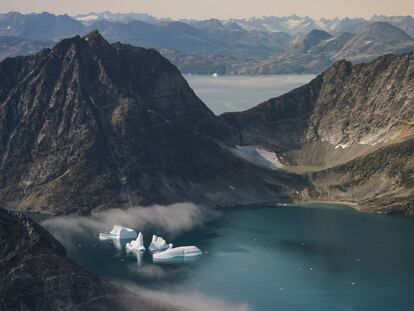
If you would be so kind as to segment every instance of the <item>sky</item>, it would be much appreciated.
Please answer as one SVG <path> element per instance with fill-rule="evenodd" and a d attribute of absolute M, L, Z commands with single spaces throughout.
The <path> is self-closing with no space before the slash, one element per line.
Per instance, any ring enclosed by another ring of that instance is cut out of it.
<path fill-rule="evenodd" d="M 0 0 L 0 12 L 17 11 L 24 13 L 46 11 L 57 14 L 65 14 L 74 15 L 82 13 L 109 11 L 116 12 L 132 12 L 147 13 L 159 17 L 169 17 L 175 19 L 197 19 L 218 18 L 222 19 L 233 18 L 259 17 L 272 15 L 281 16 L 296 14 L 302 16 L 310 16 L 314 18 L 353 17 L 371 18 L 374 14 L 395 15 L 414 15 L 414 0 L 284 0 Z"/>

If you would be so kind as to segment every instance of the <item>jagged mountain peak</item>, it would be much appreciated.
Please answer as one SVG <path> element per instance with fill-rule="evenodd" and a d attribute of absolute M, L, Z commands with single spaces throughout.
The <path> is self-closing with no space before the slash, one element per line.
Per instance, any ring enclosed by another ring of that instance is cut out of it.
<path fill-rule="evenodd" d="M 105 39 L 99 32 L 97 29 L 94 29 L 85 36 L 83 37 L 85 41 L 87 41 L 90 46 L 101 47 L 109 46 L 109 43 Z"/>

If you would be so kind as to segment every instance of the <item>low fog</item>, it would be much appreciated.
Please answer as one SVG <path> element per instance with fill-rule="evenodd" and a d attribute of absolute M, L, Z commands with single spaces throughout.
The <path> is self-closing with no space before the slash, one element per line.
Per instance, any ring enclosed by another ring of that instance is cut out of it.
<path fill-rule="evenodd" d="M 87 232 L 96 236 L 100 232 L 109 232 L 115 224 L 123 225 L 141 231 L 151 228 L 158 229 L 172 237 L 180 233 L 191 229 L 202 224 L 216 215 L 216 213 L 190 203 L 178 203 L 173 205 L 165 206 L 156 205 L 149 207 L 135 207 L 127 209 L 112 209 L 93 214 L 92 216 L 60 216 L 48 218 L 40 223 L 52 232 L 55 237 L 61 241 L 66 241 L 65 246 L 70 242 L 71 236 Z"/>
<path fill-rule="evenodd" d="M 130 283 L 122 283 L 123 286 L 136 293 L 140 296 L 148 299 L 152 301 L 156 301 L 174 306 L 181 310 L 204 311 L 220 310 L 221 311 L 250 311 L 251 309 L 248 304 L 244 302 L 240 303 L 232 303 L 216 297 L 212 297 L 195 290 L 190 292 L 177 290 L 173 291 L 155 291 L 142 288 Z"/>

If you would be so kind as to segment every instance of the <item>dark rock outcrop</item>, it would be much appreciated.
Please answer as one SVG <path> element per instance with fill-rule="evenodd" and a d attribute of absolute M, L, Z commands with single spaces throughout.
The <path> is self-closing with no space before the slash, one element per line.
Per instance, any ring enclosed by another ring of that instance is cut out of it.
<path fill-rule="evenodd" d="M 24 215 L 7 211 L 0 208 L 0 310 L 43 310 L 71 310 L 75 311 L 88 310 L 118 310 L 123 311 L 142 310 L 149 311 L 174 310 L 174 307 L 160 304 L 149 300 L 129 291 L 122 287 L 104 280 L 86 271 L 66 257 L 64 247 L 44 229 Z"/>
<path fill-rule="evenodd" d="M 98 32 L 94 31 L 87 36 L 64 39 L 53 48 L 32 56 L 7 59 L 0 63 L 0 202 L 4 206 L 27 210 L 39 210 L 52 213 L 88 212 L 92 209 L 140 204 L 169 203 L 180 201 L 206 202 L 218 204 L 254 202 L 293 194 L 304 185 L 303 179 L 292 175 L 261 169 L 237 157 L 224 146 L 222 141 L 236 141 L 238 134 L 233 128 L 214 115 L 194 93 L 176 68 L 156 51 L 119 44 L 109 44 Z"/>

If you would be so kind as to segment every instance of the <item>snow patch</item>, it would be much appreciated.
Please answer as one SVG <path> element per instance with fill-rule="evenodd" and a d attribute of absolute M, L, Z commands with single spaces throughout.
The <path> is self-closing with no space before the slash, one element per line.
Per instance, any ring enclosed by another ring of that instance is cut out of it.
<path fill-rule="evenodd" d="M 335 146 L 335 149 L 340 149 L 338 148 L 344 149 L 348 148 L 352 145 L 348 144 L 337 144 L 339 145 Z"/>
<path fill-rule="evenodd" d="M 256 146 L 237 146 L 231 150 L 234 154 L 254 164 L 265 168 L 277 170 L 283 167 L 283 165 L 280 161 L 278 156 L 274 152 L 266 150 L 260 147 Z"/>
<path fill-rule="evenodd" d="M 88 22 L 93 21 L 97 19 L 98 19 L 98 15 L 94 14 L 90 14 L 92 15 L 87 15 L 74 17 L 79 21 L 84 22 Z"/>

